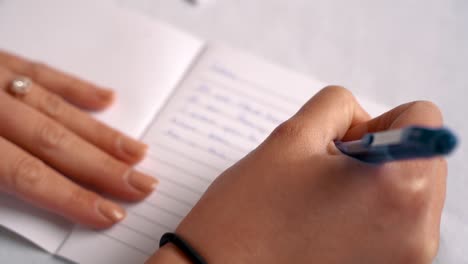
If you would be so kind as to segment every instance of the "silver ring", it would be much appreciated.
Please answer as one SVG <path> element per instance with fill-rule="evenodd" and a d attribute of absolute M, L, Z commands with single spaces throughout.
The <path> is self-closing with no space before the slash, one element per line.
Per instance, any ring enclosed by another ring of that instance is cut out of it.
<path fill-rule="evenodd" d="M 19 76 L 11 82 L 10 89 L 11 92 L 16 95 L 23 95 L 27 94 L 30 90 L 32 85 L 32 82 L 30 78 L 23 76 Z"/>

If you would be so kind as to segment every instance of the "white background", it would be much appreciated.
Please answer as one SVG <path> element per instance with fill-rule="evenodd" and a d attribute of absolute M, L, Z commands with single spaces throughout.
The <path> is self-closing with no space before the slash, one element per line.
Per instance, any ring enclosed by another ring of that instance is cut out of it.
<path fill-rule="evenodd" d="M 468 82 L 468 1 L 464 0 L 294 0 L 213 0 L 197 8 L 181 0 L 116 0 L 119 4 L 135 10 L 145 15 L 164 20 L 203 38 L 221 42 L 260 56 L 297 71 L 311 75 L 324 82 L 344 85 L 354 92 L 391 106 L 414 100 L 424 99 L 436 102 L 444 112 L 446 125 L 457 131 L 462 140 L 462 144 L 456 154 L 449 160 L 450 167 L 447 202 L 442 230 L 441 252 L 437 263 L 468 263 L 467 257 L 460 259 L 462 245 L 468 245 L 468 211 L 466 189 L 468 185 L 468 151 L 463 142 L 468 136 L 467 116 Z M 0 228 L 0 263 L 66 263 L 42 252 L 28 243 Z"/>

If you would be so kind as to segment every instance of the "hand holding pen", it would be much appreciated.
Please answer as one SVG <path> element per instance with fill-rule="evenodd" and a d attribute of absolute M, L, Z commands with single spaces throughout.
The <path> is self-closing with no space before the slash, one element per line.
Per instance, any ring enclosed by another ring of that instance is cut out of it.
<path fill-rule="evenodd" d="M 447 165 L 442 156 L 431 154 L 447 153 L 438 147 L 438 130 L 426 129 L 442 127 L 442 115 L 434 104 L 427 102 L 413 102 L 398 107 L 374 119 L 369 116 L 349 91 L 338 87 L 328 87 L 317 94 L 295 115 L 281 125 L 256 149 L 220 176 L 211 186 L 191 212 L 177 228 L 176 233 L 183 238 L 209 263 L 282 263 L 413 264 L 430 264 L 436 255 L 439 241 L 440 220 L 445 196 Z M 373 134 L 376 145 L 368 144 L 370 152 L 382 153 L 394 160 L 404 156 L 401 147 L 395 153 L 391 143 L 403 143 L 403 150 L 410 151 L 407 147 L 412 138 L 402 134 L 400 129 L 416 133 L 415 141 L 423 144 L 415 149 L 422 153 L 430 153 L 430 157 L 390 162 L 384 162 L 377 166 L 351 158 L 343 154 L 334 143 L 338 141 L 349 142 L 361 139 L 367 134 Z M 171 244 L 167 244 L 147 263 L 191 263 Z M 451 148 L 454 142 L 442 139 L 442 146 Z M 436 146 L 432 151 L 419 147 Z M 387 149 L 371 149 L 380 145 Z"/>

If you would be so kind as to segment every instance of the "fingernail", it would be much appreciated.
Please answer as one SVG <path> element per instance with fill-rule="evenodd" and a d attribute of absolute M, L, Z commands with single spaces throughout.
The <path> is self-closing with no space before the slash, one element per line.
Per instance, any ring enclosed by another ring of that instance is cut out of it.
<path fill-rule="evenodd" d="M 127 179 L 129 184 L 134 188 L 140 192 L 147 194 L 151 193 L 155 189 L 158 182 L 156 179 L 150 176 L 141 173 L 136 171 L 131 171 L 129 174 Z"/>
<path fill-rule="evenodd" d="M 125 211 L 119 206 L 118 205 L 106 200 L 103 200 L 99 202 L 98 209 L 99 213 L 110 221 L 115 223 L 120 221 L 125 218 Z"/>
<path fill-rule="evenodd" d="M 114 92 L 113 91 L 108 89 L 99 88 L 96 90 L 96 94 L 99 99 L 99 100 L 107 102 L 113 100 L 114 96 Z"/>
<path fill-rule="evenodd" d="M 131 158 L 133 160 L 139 160 L 144 157 L 148 148 L 148 146 L 147 145 L 143 143 L 128 137 L 124 136 L 125 137 L 122 137 L 119 143 L 120 150 L 127 156 Z"/>

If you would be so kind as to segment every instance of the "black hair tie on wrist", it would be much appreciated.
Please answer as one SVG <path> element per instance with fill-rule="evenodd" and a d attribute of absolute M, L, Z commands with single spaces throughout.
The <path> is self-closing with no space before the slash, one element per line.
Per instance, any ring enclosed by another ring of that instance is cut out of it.
<path fill-rule="evenodd" d="M 178 248 L 195 264 L 207 264 L 203 257 L 199 254 L 184 240 L 181 237 L 174 233 L 166 233 L 161 237 L 159 245 L 160 248 L 167 244 L 167 243 L 171 243 L 173 244 Z"/>

